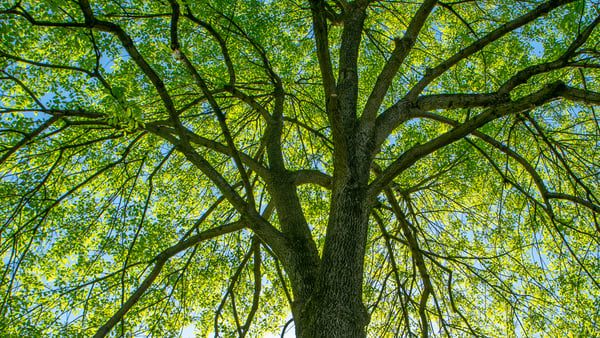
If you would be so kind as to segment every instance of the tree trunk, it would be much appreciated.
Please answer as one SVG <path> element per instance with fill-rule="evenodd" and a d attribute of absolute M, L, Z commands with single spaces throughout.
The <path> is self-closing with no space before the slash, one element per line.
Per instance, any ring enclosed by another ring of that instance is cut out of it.
<path fill-rule="evenodd" d="M 365 329 L 370 319 L 362 298 L 363 269 L 370 212 L 373 205 L 368 193 L 368 181 L 372 159 L 371 149 L 359 145 L 367 144 L 367 138 L 348 131 L 345 136 L 345 148 L 337 153 L 335 161 L 337 165 L 335 169 L 328 223 L 323 250 L 311 293 L 308 298 L 297 298 L 296 290 L 306 290 L 306 285 L 293 285 L 295 295 L 294 316 L 297 337 L 304 338 L 366 337 Z"/>
<path fill-rule="evenodd" d="M 330 211 L 328 228 L 318 277 L 315 289 L 300 319 L 304 323 L 297 323 L 297 337 L 366 337 L 365 328 L 369 321 L 369 316 L 362 301 L 363 266 L 368 226 L 368 219 L 370 207 L 366 200 L 366 184 L 360 184 L 354 180 L 339 187 L 335 187 Z"/>
<path fill-rule="evenodd" d="M 369 215 L 372 206 L 367 196 L 370 168 L 373 158 L 374 150 L 371 146 L 374 134 L 372 129 L 361 127 L 357 118 L 358 86 L 358 55 L 366 12 L 366 2 L 354 1 L 347 9 L 344 19 L 344 27 L 339 59 L 339 73 L 336 88 L 325 88 L 325 93 L 328 97 L 327 112 L 333 134 L 334 150 L 333 158 L 334 167 L 332 193 L 326 236 L 314 289 L 296 324 L 296 336 L 304 338 L 343 338 L 366 337 L 365 329 L 369 321 L 369 316 L 362 299 L 363 266 L 365 254 Z M 312 6 L 320 16 L 324 8 L 317 5 Z M 328 53 L 318 46 L 323 53 L 322 57 L 328 58 Z M 334 76 L 327 69 L 324 76 Z M 324 24 L 317 20 L 314 25 Z"/>

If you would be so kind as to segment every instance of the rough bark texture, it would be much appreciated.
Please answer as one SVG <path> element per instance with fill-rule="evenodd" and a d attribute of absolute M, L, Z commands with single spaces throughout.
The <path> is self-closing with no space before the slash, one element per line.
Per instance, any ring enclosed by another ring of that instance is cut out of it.
<path fill-rule="evenodd" d="M 315 287 L 300 319 L 306 321 L 297 331 L 297 337 L 364 337 L 369 317 L 362 300 L 362 291 L 363 269 L 370 205 L 367 195 L 370 164 L 372 160 L 368 146 L 371 138 L 368 131 L 359 133 L 357 113 L 358 79 L 357 60 L 363 25 L 366 15 L 365 9 L 366 5 L 356 2 L 348 7 L 344 22 L 345 27 L 342 37 L 339 72 L 335 100 L 328 105 L 328 113 L 332 128 L 334 140 L 334 177 L 327 232 Z"/>
<path fill-rule="evenodd" d="M 362 280 L 365 244 L 368 222 L 368 207 L 365 203 L 365 187 L 353 182 L 339 187 L 333 199 L 326 242 L 316 287 L 306 311 L 306 317 L 308 323 L 306 332 L 299 332 L 299 337 L 365 337 L 365 328 L 369 321 L 369 317 L 362 300 Z"/>

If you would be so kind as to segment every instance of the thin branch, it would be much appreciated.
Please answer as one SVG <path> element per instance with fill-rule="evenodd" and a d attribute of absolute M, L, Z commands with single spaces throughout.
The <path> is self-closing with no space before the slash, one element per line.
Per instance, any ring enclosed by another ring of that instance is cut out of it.
<path fill-rule="evenodd" d="M 171 24 L 171 46 L 176 57 L 182 62 L 186 69 L 192 76 L 211 106 L 217 117 L 222 131 L 227 143 L 231 150 L 232 157 L 241 176 L 244 186 L 249 207 L 255 208 L 254 193 L 248 177 L 248 174 L 244 168 L 238 152 L 226 122 L 225 117 L 220 107 L 205 82 L 191 62 L 183 52 L 180 47 L 177 35 L 177 25 L 180 9 L 177 0 L 169 0 L 173 13 Z M 185 137 L 183 133 L 180 133 L 182 139 Z M 182 146 L 187 147 L 185 140 Z"/>
<path fill-rule="evenodd" d="M 99 328 L 93 338 L 105 337 L 111 330 L 139 300 L 145 293 L 160 273 L 166 262 L 175 255 L 201 242 L 233 232 L 238 231 L 246 227 L 246 223 L 242 221 L 239 221 L 207 230 L 178 243 L 168 248 L 156 256 L 153 260 L 155 264 L 152 270 L 136 290 L 119 309 L 103 326 Z"/>
<path fill-rule="evenodd" d="M 214 328 L 215 332 L 215 337 L 219 336 L 218 335 L 218 319 L 225 305 L 227 298 L 230 294 L 233 296 L 233 290 L 240 277 L 243 270 L 249 260 L 252 256 L 253 250 L 249 250 L 246 254 L 240 263 L 240 264 L 233 275 L 230 279 L 228 288 L 219 305 L 219 306 L 215 312 Z M 241 330 L 237 322 L 238 331 L 241 336 Z M 234 302 L 233 298 L 232 302 Z"/>
<path fill-rule="evenodd" d="M 252 241 L 252 249 L 254 261 L 253 271 L 254 277 L 254 289 L 252 305 L 247 317 L 246 321 L 242 327 L 242 334 L 240 338 L 245 337 L 248 333 L 251 324 L 259 307 L 260 295 L 261 294 L 262 278 L 261 266 L 262 262 L 260 241 L 255 236 Z"/>
<path fill-rule="evenodd" d="M 5 151 L 0 160 L 0 165 L 7 161 L 9 157 L 22 147 L 31 141 L 53 125 L 56 122 L 61 119 L 61 116 L 56 115 L 47 120 L 42 124 L 38 127 L 32 131 L 24 135 L 24 137 L 16 144 L 9 149 Z"/>

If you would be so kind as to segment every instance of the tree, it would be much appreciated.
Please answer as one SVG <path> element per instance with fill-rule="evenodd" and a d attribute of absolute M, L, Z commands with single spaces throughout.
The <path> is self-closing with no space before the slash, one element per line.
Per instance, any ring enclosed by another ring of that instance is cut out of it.
<path fill-rule="evenodd" d="M 200 336 L 260 336 L 293 324 L 297 337 L 483 336 L 600 336 L 600 190 L 600 120 L 594 107 L 600 104 L 600 4 L 591 0 L 505 1 L 310 1 L 66 0 L 10 0 L 0 7 L 1 169 L 1 330 L 3 336 L 173 336 L 192 324 Z"/>

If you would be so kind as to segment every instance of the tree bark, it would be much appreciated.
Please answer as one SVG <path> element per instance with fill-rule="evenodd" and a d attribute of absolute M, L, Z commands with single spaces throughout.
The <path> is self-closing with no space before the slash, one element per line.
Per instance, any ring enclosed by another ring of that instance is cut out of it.
<path fill-rule="evenodd" d="M 346 147 L 336 160 L 328 225 L 317 280 L 312 294 L 300 319 L 305 321 L 297 331 L 297 337 L 366 337 L 365 329 L 369 321 L 369 316 L 362 300 L 363 269 L 370 211 L 373 205 L 368 190 L 368 182 L 373 149 L 366 147 L 370 138 L 366 135 L 362 135 L 347 129 L 344 135 Z"/>
<path fill-rule="evenodd" d="M 302 319 L 307 321 L 305 330 L 297 331 L 297 337 L 366 337 L 365 328 L 369 321 L 369 317 L 362 300 L 362 286 L 364 255 L 368 221 L 369 208 L 365 200 L 366 189 L 362 186 L 357 184 L 347 184 L 339 188 L 332 201 L 329 225 L 319 275 L 315 289 Z"/>

